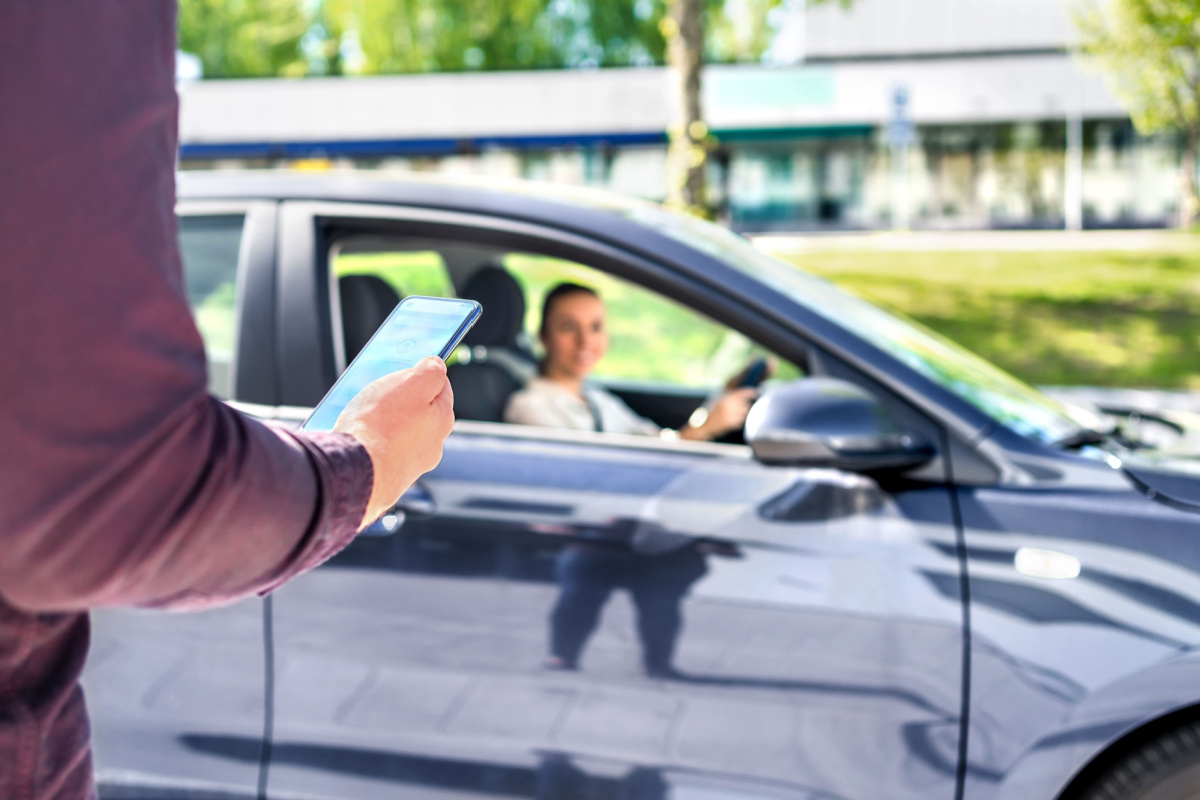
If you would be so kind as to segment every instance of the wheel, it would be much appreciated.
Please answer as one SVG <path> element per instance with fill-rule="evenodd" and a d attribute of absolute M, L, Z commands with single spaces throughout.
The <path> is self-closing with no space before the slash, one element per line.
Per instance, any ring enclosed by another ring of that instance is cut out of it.
<path fill-rule="evenodd" d="M 1194 800 L 1200 797 L 1200 722 L 1194 722 L 1175 729 L 1143 745 L 1122 759 L 1102 775 L 1082 796 L 1082 800 Z"/>

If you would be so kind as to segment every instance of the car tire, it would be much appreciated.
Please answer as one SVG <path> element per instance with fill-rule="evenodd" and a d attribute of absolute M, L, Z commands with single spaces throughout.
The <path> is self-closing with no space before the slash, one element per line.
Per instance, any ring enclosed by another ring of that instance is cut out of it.
<path fill-rule="evenodd" d="M 1103 774 L 1082 796 L 1082 800 L 1193 800 L 1200 797 L 1200 722 L 1193 722 L 1170 731 L 1137 748 Z"/>

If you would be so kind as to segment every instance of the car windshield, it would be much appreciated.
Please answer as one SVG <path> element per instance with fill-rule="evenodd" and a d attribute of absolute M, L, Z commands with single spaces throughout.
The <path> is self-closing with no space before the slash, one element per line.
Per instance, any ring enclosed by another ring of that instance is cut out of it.
<path fill-rule="evenodd" d="M 652 228 L 711 255 L 761 281 L 812 311 L 843 327 L 922 374 L 1016 432 L 1045 443 L 1056 442 L 1100 423 L 1089 413 L 1056 401 L 951 341 L 911 321 L 898 317 L 835 286 L 830 282 L 758 251 L 748 240 L 720 226 L 648 206 L 625 208 L 625 214 Z"/>

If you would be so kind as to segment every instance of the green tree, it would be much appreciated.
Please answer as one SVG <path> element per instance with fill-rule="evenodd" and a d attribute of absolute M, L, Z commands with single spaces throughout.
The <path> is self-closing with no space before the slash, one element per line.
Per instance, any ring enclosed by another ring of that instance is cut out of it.
<path fill-rule="evenodd" d="M 669 63 L 675 74 L 676 110 L 668 132 L 668 203 L 703 215 L 709 212 L 704 180 L 708 152 L 714 145 L 701 109 L 701 65 L 760 60 L 773 38 L 771 13 L 782 0 L 450 0 L 180 0 L 180 42 L 182 49 L 200 55 L 207 77 L 228 77 L 347 73 L 388 74 L 460 71 L 637 66 Z M 810 6 L 832 1 L 847 7 L 853 0 L 809 0 Z"/>
<path fill-rule="evenodd" d="M 667 0 L 668 14 L 660 21 L 660 29 L 667 43 L 668 61 L 673 71 L 677 99 L 673 119 L 668 130 L 667 206 L 704 216 L 712 214 L 705 183 L 708 154 L 715 142 L 705 121 L 701 102 L 703 62 L 758 61 L 770 44 L 774 31 L 769 23 L 770 13 L 781 4 L 781 0 L 748 0 L 738 3 L 739 16 L 735 18 L 729 15 L 726 0 Z M 848 9 L 854 0 L 808 0 L 808 8 L 834 1 Z"/>
<path fill-rule="evenodd" d="M 305 0 L 181 0 L 179 7 L 179 48 L 198 56 L 203 64 L 205 78 L 226 78 L 278 76 L 299 76 L 308 73 L 308 63 L 301 49 L 301 41 L 313 24 Z"/>
<path fill-rule="evenodd" d="M 1082 35 L 1082 52 L 1095 58 L 1105 70 L 1115 92 L 1128 109 L 1137 129 L 1144 134 L 1172 131 L 1181 136 L 1182 152 L 1179 186 L 1179 223 L 1182 228 L 1195 224 L 1200 207 L 1196 178 L 1198 149 L 1200 145 L 1200 0 L 1090 0 L 1075 11 L 1075 21 Z"/>
<path fill-rule="evenodd" d="M 342 31 L 354 38 L 363 56 L 358 71 L 371 74 L 393 74 L 441 71 L 537 69 L 662 63 L 664 43 L 656 25 L 663 12 L 660 0 L 422 0 L 324 0 L 320 13 L 325 31 Z"/>

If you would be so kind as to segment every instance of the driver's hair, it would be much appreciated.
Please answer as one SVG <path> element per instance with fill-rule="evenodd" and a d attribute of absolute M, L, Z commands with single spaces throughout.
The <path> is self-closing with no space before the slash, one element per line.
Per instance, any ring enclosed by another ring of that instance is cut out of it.
<path fill-rule="evenodd" d="M 570 282 L 559 282 L 548 291 L 543 300 L 539 333 L 539 337 L 544 338 L 547 332 L 547 322 L 554 303 L 563 298 L 577 294 L 587 294 L 600 299 L 598 294 L 593 288 Z"/>

